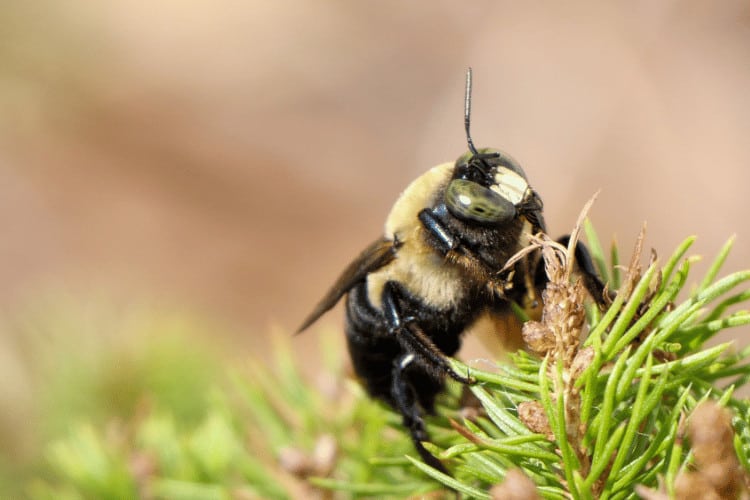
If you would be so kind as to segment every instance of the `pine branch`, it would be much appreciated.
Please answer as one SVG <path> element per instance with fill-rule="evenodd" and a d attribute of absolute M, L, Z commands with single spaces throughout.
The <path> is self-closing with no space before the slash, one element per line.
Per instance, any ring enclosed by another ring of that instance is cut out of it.
<path fill-rule="evenodd" d="M 693 260 L 686 256 L 693 239 L 686 239 L 663 263 L 653 255 L 645 269 L 640 266 L 644 235 L 640 236 L 627 269 L 620 267 L 620 252 L 612 245 L 609 264 L 590 224 L 583 225 L 596 264 L 617 293 L 605 312 L 585 304 L 583 288 L 571 274 L 567 251 L 540 239 L 551 284 L 545 292 L 545 310 L 541 322 L 526 321 L 523 332 L 531 350 L 512 354 L 510 363 L 476 366 L 453 361 L 456 371 L 469 374 L 479 382 L 467 389 L 453 383 L 439 402 L 438 415 L 427 420 L 432 442 L 424 445 L 446 463 L 453 476 L 447 476 L 419 461 L 396 413 L 366 397 L 361 388 L 344 374 L 340 332 L 334 332 L 322 349 L 328 360 L 320 381 L 301 375 L 287 343 L 277 346 L 272 367 L 258 363 L 229 371 L 231 383 L 216 390 L 198 424 L 183 421 L 157 399 L 147 410 L 117 426 L 79 422 L 75 430 L 46 446 L 47 469 L 26 488 L 30 498 L 315 498 L 445 496 L 457 491 L 470 498 L 665 498 L 691 491 L 726 499 L 746 495 L 750 463 L 750 402 L 734 395 L 750 378 L 750 347 L 735 352 L 731 344 L 707 345 L 719 331 L 750 323 L 750 313 L 735 308 L 750 299 L 750 270 L 718 277 L 733 240 L 728 241 L 696 288 L 683 299 Z M 722 463 L 719 473 L 710 463 Z"/>

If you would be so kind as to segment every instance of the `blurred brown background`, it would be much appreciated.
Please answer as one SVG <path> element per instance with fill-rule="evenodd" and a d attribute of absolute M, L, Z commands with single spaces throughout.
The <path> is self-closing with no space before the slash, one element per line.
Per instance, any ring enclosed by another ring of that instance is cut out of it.
<path fill-rule="evenodd" d="M 750 243 L 746 201 L 750 171 L 750 5 L 745 1 L 535 2 L 407 2 L 181 1 L 31 2 L 6 0 L 0 25 L 0 302 L 7 312 L 49 290 L 127 303 L 136 301 L 184 307 L 226 324 L 242 353 L 257 350 L 270 326 L 293 330 L 351 257 L 380 233 L 386 213 L 402 188 L 432 165 L 453 160 L 466 149 L 462 121 L 464 70 L 471 65 L 475 71 L 473 133 L 477 145 L 500 147 L 518 158 L 544 200 L 551 234 L 568 233 L 582 204 L 598 189 L 603 190 L 591 215 L 604 241 L 616 234 L 626 257 L 643 220 L 648 222 L 648 244 L 665 256 L 688 234 L 700 235 L 694 251 L 710 257 L 731 234 L 739 235 L 726 271 L 749 267 Z M 328 325 L 338 325 L 341 315 L 328 315 Z"/>

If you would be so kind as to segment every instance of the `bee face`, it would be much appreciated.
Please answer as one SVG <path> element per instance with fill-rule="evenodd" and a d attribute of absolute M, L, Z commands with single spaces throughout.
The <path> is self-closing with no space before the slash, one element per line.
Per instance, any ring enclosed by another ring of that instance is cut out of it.
<path fill-rule="evenodd" d="M 514 159 L 499 150 L 485 148 L 477 151 L 477 155 L 469 151 L 456 160 L 452 178 L 445 191 L 445 203 L 452 215 L 461 220 L 487 226 L 500 226 L 513 220 L 518 213 L 518 208 L 533 194 L 522 168 Z"/>

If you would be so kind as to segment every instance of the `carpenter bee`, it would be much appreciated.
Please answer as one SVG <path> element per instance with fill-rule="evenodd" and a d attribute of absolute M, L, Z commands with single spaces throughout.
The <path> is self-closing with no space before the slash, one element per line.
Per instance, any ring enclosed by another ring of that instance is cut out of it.
<path fill-rule="evenodd" d="M 531 187 L 521 166 L 507 154 L 495 149 L 476 149 L 470 136 L 471 72 L 467 72 L 464 112 L 465 131 L 469 150 L 454 162 L 436 166 L 412 182 L 398 198 L 385 223 L 385 234 L 365 249 L 346 269 L 297 331 L 302 332 L 346 295 L 346 338 L 354 370 L 371 396 L 385 402 L 401 414 L 417 451 L 425 462 L 439 470 L 447 472 L 442 463 L 421 444 L 429 439 L 424 422 L 425 414 L 434 413 L 436 396 L 443 390 L 446 376 L 466 385 L 474 381 L 453 371 L 447 359 L 458 351 L 463 332 L 483 314 L 502 316 L 512 314 L 509 303 L 534 304 L 546 281 L 539 251 L 529 253 L 505 271 L 506 262 L 529 243 L 529 236 L 545 231 L 541 198 Z M 604 288 L 583 245 L 576 248 L 578 266 L 591 295 L 601 302 Z"/>

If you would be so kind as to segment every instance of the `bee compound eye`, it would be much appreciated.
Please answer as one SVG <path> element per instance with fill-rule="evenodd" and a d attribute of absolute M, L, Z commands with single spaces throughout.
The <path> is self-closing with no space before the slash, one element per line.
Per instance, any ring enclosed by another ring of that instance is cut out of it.
<path fill-rule="evenodd" d="M 455 179 L 450 182 L 446 191 L 445 198 L 446 205 L 452 214 L 461 220 L 469 220 L 484 224 L 492 224 L 508 222 L 514 218 L 516 214 L 515 206 L 499 194 L 477 183 L 463 179 Z"/>

